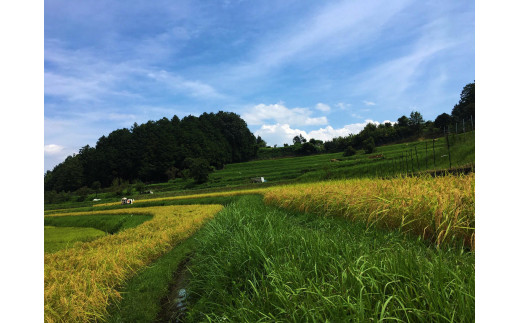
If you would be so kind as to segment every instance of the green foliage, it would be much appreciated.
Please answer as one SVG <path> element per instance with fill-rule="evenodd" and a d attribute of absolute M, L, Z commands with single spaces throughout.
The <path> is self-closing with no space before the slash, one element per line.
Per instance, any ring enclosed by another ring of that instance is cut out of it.
<path fill-rule="evenodd" d="M 440 129 L 448 128 L 452 123 L 453 122 L 453 118 L 448 114 L 447 113 L 443 113 L 436 118 L 434 122 L 435 127 L 439 128 Z"/>
<path fill-rule="evenodd" d="M 475 272 L 474 253 L 457 250 L 443 250 L 430 247 L 426 242 L 409 238 L 395 231 L 384 231 L 336 218 L 289 212 L 264 205 L 260 198 L 244 198 L 225 209 L 199 232 L 198 243 L 190 265 L 191 278 L 189 282 L 190 300 L 186 322 L 215 321 L 244 322 L 273 321 L 358 322 L 381 321 L 387 319 L 409 322 L 451 321 L 470 322 L 474 320 L 475 302 Z"/>
<path fill-rule="evenodd" d="M 357 151 L 351 146 L 348 146 L 343 155 L 344 156 L 348 157 L 351 156 L 355 155 Z"/>
<path fill-rule="evenodd" d="M 45 226 L 44 231 L 44 252 L 50 253 L 71 247 L 77 242 L 81 242 L 92 241 L 107 234 L 103 231 L 92 228 L 61 227 Z"/>
<path fill-rule="evenodd" d="M 466 85 L 463 89 L 461 93 L 459 102 L 455 105 L 453 109 L 451 114 L 455 121 L 461 123 L 463 119 L 469 124 L 471 118 L 475 123 L 475 82 Z"/>
<path fill-rule="evenodd" d="M 127 282 L 121 290 L 122 299 L 119 304 L 113 304 L 109 310 L 110 316 L 107 321 L 110 322 L 151 322 L 158 321 L 157 319 L 162 307 L 161 301 L 168 297 L 168 288 L 172 278 L 176 279 L 176 272 L 184 259 L 194 250 L 197 232 L 195 235 L 182 242 L 156 261 Z"/>
<path fill-rule="evenodd" d="M 91 194 L 92 190 L 85 186 L 83 186 L 75 192 L 75 196 L 76 194 L 78 197 L 77 201 L 80 202 L 85 200 L 89 194 Z"/>
<path fill-rule="evenodd" d="M 184 169 L 184 159 L 189 158 L 208 160 L 209 165 L 221 170 L 225 164 L 247 161 L 255 157 L 263 141 L 252 134 L 244 121 L 235 113 L 221 111 L 217 113 L 203 113 L 200 117 L 188 116 L 181 120 L 175 116 L 170 121 L 166 118 L 139 125 L 134 124 L 131 129 L 119 129 L 99 138 L 95 148 L 87 146 L 81 148 L 78 155 L 69 156 L 64 162 L 45 174 L 44 183 L 46 191 L 74 191 L 83 186 L 90 186 L 97 181 L 105 188 L 117 180 L 118 193 L 122 193 L 129 187 L 120 187 L 122 182 L 130 182 L 138 179 L 145 182 L 159 182 L 175 178 L 179 170 Z"/>
<path fill-rule="evenodd" d="M 367 154 L 373 153 L 375 149 L 375 143 L 373 137 L 371 137 L 369 138 L 364 140 L 362 146 L 362 148 L 365 152 Z"/>
<path fill-rule="evenodd" d="M 141 181 L 140 180 L 136 180 L 133 186 L 134 186 L 135 189 L 137 193 L 141 193 L 144 192 L 145 188 L 145 184 Z"/>
<path fill-rule="evenodd" d="M 200 158 L 188 158 L 185 160 L 185 164 L 189 172 L 189 176 L 194 179 L 196 183 L 200 184 L 208 181 L 209 175 L 213 170 L 209 163 L 206 159 Z"/>
<path fill-rule="evenodd" d="M 410 127 L 415 134 L 420 134 L 424 126 L 424 120 L 422 116 L 419 112 L 415 111 L 412 111 L 410 115 L 410 120 L 409 118 L 410 126 Z"/>

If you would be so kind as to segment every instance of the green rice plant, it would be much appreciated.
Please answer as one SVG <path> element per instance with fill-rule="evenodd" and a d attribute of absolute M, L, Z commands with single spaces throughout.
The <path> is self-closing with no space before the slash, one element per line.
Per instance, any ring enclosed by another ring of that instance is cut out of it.
<path fill-rule="evenodd" d="M 264 205 L 259 197 L 245 197 L 221 212 L 198 233 L 198 245 L 189 266 L 191 274 L 188 287 L 188 310 L 186 322 L 311 322 L 363 322 L 391 320 L 409 322 L 473 322 L 475 306 L 474 253 L 456 249 L 433 249 L 425 242 L 399 233 L 366 226 L 360 222 L 349 222 L 337 217 L 326 217 Z"/>
<path fill-rule="evenodd" d="M 51 253 L 74 246 L 76 242 L 82 242 L 91 241 L 106 235 L 106 233 L 100 230 L 93 228 L 57 227 L 46 225 L 44 229 L 44 253 Z"/>
<path fill-rule="evenodd" d="M 94 228 L 110 234 L 114 234 L 118 231 L 138 226 L 145 221 L 152 219 L 152 215 L 136 214 L 109 215 L 105 214 L 95 214 L 91 215 L 73 215 L 56 217 L 58 216 L 47 216 L 43 219 L 46 226 L 64 227 L 73 227 Z"/>

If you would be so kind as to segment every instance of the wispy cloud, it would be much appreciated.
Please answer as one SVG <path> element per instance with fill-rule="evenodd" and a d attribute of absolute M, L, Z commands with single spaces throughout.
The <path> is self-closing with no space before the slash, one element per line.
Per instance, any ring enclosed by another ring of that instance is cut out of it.
<path fill-rule="evenodd" d="M 367 106 L 373 106 L 377 104 L 371 101 L 364 100 L 363 103 Z"/>
<path fill-rule="evenodd" d="M 166 85 L 169 88 L 177 92 L 184 93 L 194 97 L 215 98 L 224 98 L 225 96 L 221 94 L 211 86 L 202 82 L 194 80 L 187 80 L 180 76 L 161 70 L 162 71 L 156 72 L 151 72 L 147 74 L 148 77 Z"/>
<path fill-rule="evenodd" d="M 342 1 L 326 6 L 309 17 L 303 17 L 300 21 L 283 32 L 267 36 L 264 40 L 259 42 L 251 60 L 238 66 L 234 73 L 248 77 L 265 73 L 274 68 L 300 61 L 316 61 L 321 62 L 353 50 L 359 45 L 369 43 L 382 33 L 382 27 L 398 13 L 404 9 L 412 1 L 406 0 L 393 1 L 385 4 L 385 10 L 380 10 L 381 2 L 373 0 L 360 2 Z M 314 59 L 319 56 L 319 60 Z"/>
<path fill-rule="evenodd" d="M 323 112 L 329 112 L 331 109 L 329 105 L 322 103 L 318 103 L 315 108 L 318 110 L 322 111 Z"/>

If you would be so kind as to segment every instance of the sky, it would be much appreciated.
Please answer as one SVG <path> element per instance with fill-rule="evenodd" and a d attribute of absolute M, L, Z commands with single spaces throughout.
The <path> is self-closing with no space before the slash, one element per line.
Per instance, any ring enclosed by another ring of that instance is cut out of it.
<path fill-rule="evenodd" d="M 475 5 L 473 1 L 416 1 L 404 0 L 382 1 L 195 1 L 78 1 L 46 0 L 44 6 L 44 168 L 48 171 L 85 145 L 95 146 L 98 139 L 114 130 L 153 120 L 222 111 L 235 112 L 243 118 L 256 136 L 260 136 L 270 145 L 290 143 L 295 135 L 324 140 L 359 132 L 368 123 L 394 122 L 401 116 L 418 110 L 426 120 L 433 120 L 441 113 L 449 113 L 458 101 L 463 86 L 475 80 Z"/>

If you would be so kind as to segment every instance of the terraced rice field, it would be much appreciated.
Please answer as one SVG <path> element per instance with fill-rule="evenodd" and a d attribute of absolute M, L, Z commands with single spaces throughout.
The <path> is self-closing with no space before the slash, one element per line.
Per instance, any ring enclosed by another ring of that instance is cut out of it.
<path fill-rule="evenodd" d="M 154 218 L 136 227 L 89 242 L 80 243 L 71 248 L 45 255 L 44 275 L 45 279 L 45 322 L 75 322 L 102 319 L 107 315 L 107 307 L 110 303 L 117 302 L 121 296 L 117 288 L 143 268 L 198 230 L 202 224 L 211 218 L 222 209 L 222 205 L 189 205 L 106 211 L 98 212 L 105 214 L 152 214 Z M 85 212 L 83 213 L 73 213 L 73 215 L 92 215 L 96 212 Z M 54 216 L 68 216 L 72 214 L 62 213 Z"/>
<path fill-rule="evenodd" d="M 396 178 L 387 180 L 377 179 L 366 179 L 344 180 L 282 186 L 269 189 L 265 196 L 264 202 L 298 211 L 309 212 L 326 216 L 335 216 L 342 217 L 372 225 L 392 229 L 397 229 L 404 233 L 412 233 L 434 241 L 438 246 L 447 242 L 462 241 L 468 247 L 474 248 L 475 240 L 475 174 L 465 176 L 459 176 Z"/>

